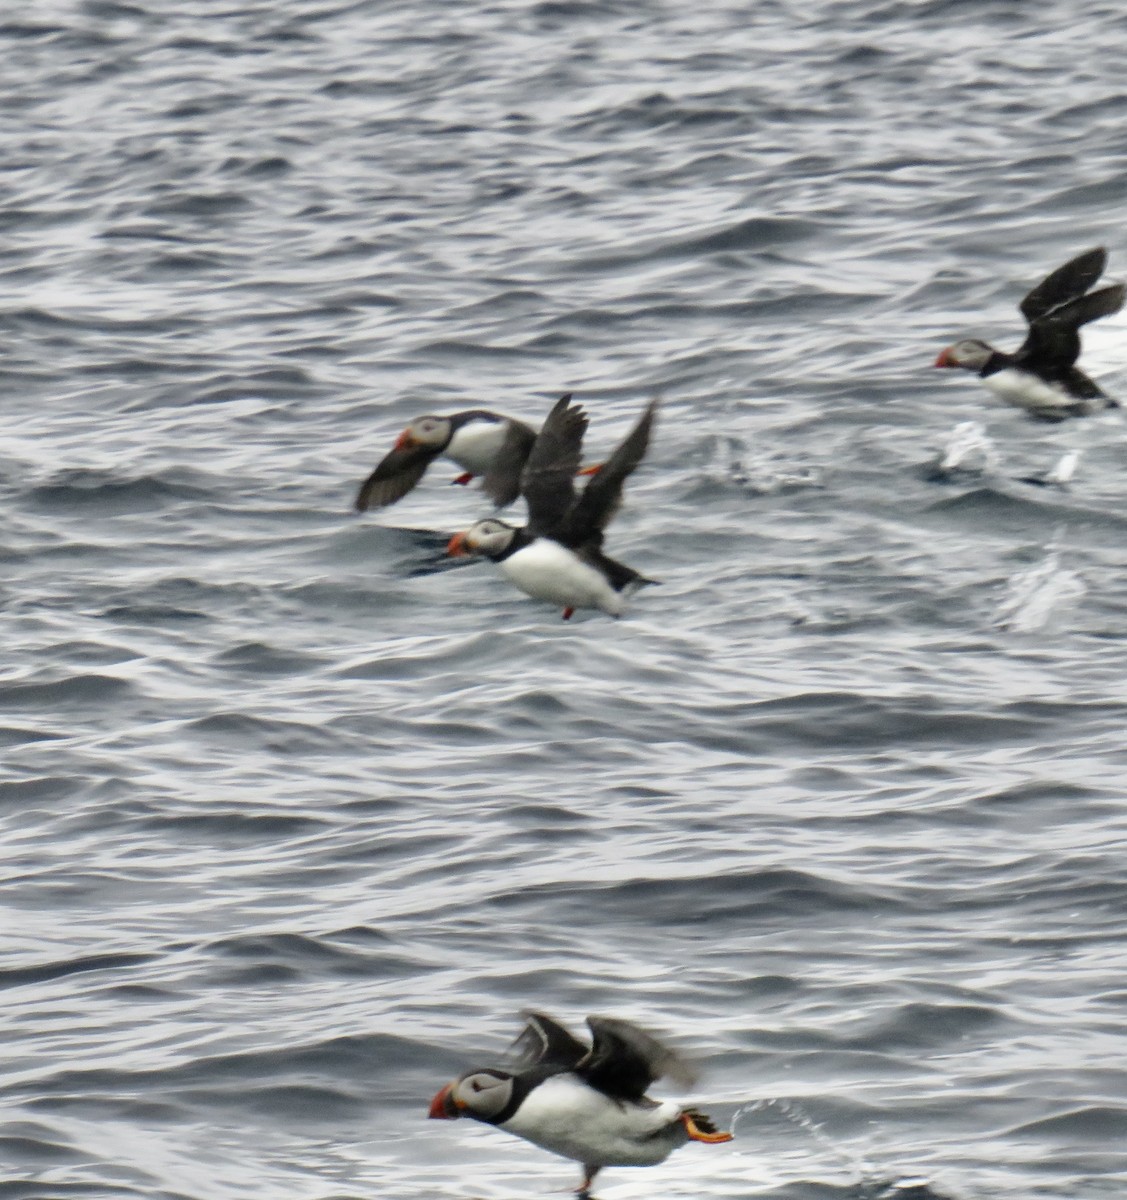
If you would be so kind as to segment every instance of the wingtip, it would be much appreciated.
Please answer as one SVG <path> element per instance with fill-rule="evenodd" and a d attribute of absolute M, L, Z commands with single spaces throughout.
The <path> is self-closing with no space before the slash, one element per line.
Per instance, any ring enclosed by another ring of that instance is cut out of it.
<path fill-rule="evenodd" d="M 561 412 L 567 409 L 571 406 L 573 399 L 573 393 L 567 392 L 562 395 L 554 404 L 549 415 Z"/>
<path fill-rule="evenodd" d="M 1075 301 L 1080 324 L 1085 324 L 1091 321 L 1115 314 L 1122 308 L 1127 297 L 1127 284 L 1121 283 L 1102 288 Z"/>
<path fill-rule="evenodd" d="M 1099 245 L 1081 253 L 1067 265 L 1086 268 L 1090 270 L 1096 270 L 1097 276 L 1102 273 L 1107 264 L 1108 252 L 1105 246 Z"/>
<path fill-rule="evenodd" d="M 586 417 L 585 411 L 579 403 L 575 402 L 573 392 L 566 392 L 558 399 L 552 407 L 546 420 L 557 418 L 562 415 L 575 413 Z"/>

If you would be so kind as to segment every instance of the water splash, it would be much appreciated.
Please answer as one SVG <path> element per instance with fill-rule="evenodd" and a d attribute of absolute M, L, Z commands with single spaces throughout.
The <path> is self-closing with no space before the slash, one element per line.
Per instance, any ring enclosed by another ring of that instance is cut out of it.
<path fill-rule="evenodd" d="M 741 1107 L 734 1115 L 731 1124 L 733 1135 L 741 1118 L 759 1114 L 778 1117 L 799 1131 L 825 1153 L 834 1166 L 844 1168 L 850 1175 L 854 1183 L 861 1184 L 873 1178 L 876 1173 L 874 1166 L 850 1148 L 835 1141 L 815 1119 L 797 1101 L 786 1098 L 768 1098 L 754 1101 Z"/>
<path fill-rule="evenodd" d="M 715 474 L 725 482 L 757 495 L 770 495 L 795 489 L 820 486 L 821 474 L 815 467 L 786 460 L 779 454 L 767 451 L 761 451 L 749 454 L 741 441 L 731 436 L 719 435 L 716 439 L 716 448 L 713 461 Z"/>
<path fill-rule="evenodd" d="M 1087 587 L 1078 573 L 1062 565 L 1061 551 L 1051 548 L 1045 558 L 1015 574 L 1008 582 L 1007 593 L 998 606 L 995 622 L 1000 629 L 1019 632 L 1029 632 L 1042 628 L 1061 604 L 1079 599 L 1086 593 Z"/>
<path fill-rule="evenodd" d="M 807 1142 L 813 1144 L 828 1166 L 840 1169 L 849 1176 L 850 1193 L 860 1200 L 941 1200 L 940 1195 L 932 1190 L 930 1178 L 922 1175 L 898 1175 L 890 1180 L 891 1171 L 882 1168 L 852 1147 L 834 1139 L 818 1121 L 813 1118 L 800 1102 L 787 1098 L 769 1098 L 749 1102 L 736 1111 L 731 1121 L 731 1129 L 738 1139 L 737 1128 L 742 1120 L 758 1115 L 768 1119 L 777 1118 L 799 1132 Z M 809 1148 L 802 1147 L 801 1156 L 805 1170 L 809 1168 Z"/>
<path fill-rule="evenodd" d="M 1038 486 L 1051 486 L 1066 487 L 1073 477 L 1083 452 L 1078 449 L 1070 449 L 1063 454 L 1055 465 L 1043 475 L 1022 477 L 1022 482 Z"/>
<path fill-rule="evenodd" d="M 1057 463 L 1045 477 L 1047 483 L 1062 486 L 1066 485 L 1073 477 L 1081 457 L 1081 451 L 1074 449 L 1065 452 Z"/>
<path fill-rule="evenodd" d="M 887 1186 L 886 1192 L 890 1199 L 895 1196 L 900 1200 L 905 1200 L 908 1193 L 922 1193 L 928 1195 L 934 1195 L 930 1189 L 930 1179 L 924 1176 L 903 1177 Z"/>
<path fill-rule="evenodd" d="M 983 423 L 973 420 L 958 423 L 951 432 L 933 468 L 933 477 L 943 479 L 958 470 L 995 470 L 999 461 L 998 452 Z M 977 466 L 972 465 L 976 455 L 981 460 Z"/>

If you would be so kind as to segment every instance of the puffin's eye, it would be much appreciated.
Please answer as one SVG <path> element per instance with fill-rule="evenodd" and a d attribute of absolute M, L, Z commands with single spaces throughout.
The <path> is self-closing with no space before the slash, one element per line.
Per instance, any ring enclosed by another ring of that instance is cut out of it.
<path fill-rule="evenodd" d="M 474 1092 L 480 1092 L 482 1089 L 482 1085 L 474 1079 L 471 1083 L 471 1087 Z"/>

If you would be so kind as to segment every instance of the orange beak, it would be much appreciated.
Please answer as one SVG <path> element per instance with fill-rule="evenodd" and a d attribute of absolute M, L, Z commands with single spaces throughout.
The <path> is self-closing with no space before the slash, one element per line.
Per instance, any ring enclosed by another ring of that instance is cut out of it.
<path fill-rule="evenodd" d="M 409 430 L 406 430 L 400 434 L 395 443 L 394 449 L 399 450 L 411 449 L 416 443 Z"/>
<path fill-rule="evenodd" d="M 449 541 L 446 550 L 447 556 L 454 557 L 465 556 L 471 553 L 466 544 L 465 532 L 459 532 L 452 536 Z"/>
<path fill-rule="evenodd" d="M 432 1100 L 428 1113 L 428 1118 L 435 1119 L 458 1119 L 461 1115 L 461 1107 L 452 1095 L 453 1084 L 448 1084 L 437 1093 Z"/>
<path fill-rule="evenodd" d="M 938 356 L 934 363 L 934 367 L 951 367 L 956 365 L 949 360 L 948 353 L 949 348 L 943 350 Z"/>

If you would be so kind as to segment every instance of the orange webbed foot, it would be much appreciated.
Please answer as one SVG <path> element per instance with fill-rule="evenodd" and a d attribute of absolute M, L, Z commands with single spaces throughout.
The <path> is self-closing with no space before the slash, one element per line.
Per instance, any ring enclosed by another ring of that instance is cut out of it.
<path fill-rule="evenodd" d="M 716 1130 L 710 1121 L 700 1113 L 687 1112 L 680 1115 L 680 1119 L 690 1140 L 710 1144 L 721 1144 L 733 1140 L 733 1134 Z"/>

